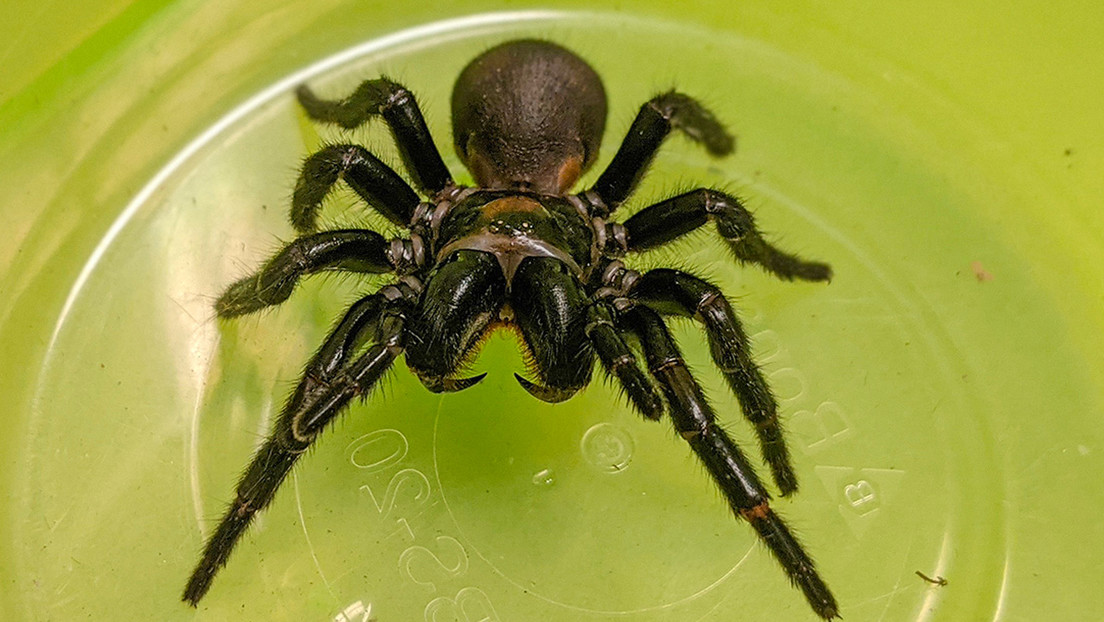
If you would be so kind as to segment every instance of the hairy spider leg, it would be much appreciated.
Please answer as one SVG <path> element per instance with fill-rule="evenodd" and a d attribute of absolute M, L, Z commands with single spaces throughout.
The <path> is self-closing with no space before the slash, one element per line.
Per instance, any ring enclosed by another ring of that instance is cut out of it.
<path fill-rule="evenodd" d="M 319 99 L 306 85 L 301 85 L 296 92 L 299 102 L 310 117 L 316 120 L 352 129 L 364 124 L 373 116 L 382 116 L 391 131 L 403 161 L 416 186 L 427 195 L 435 195 L 453 184 L 452 176 L 443 161 L 423 117 L 414 95 L 402 85 L 385 78 L 366 80 L 345 99 L 332 101 Z"/>
<path fill-rule="evenodd" d="M 798 485 L 777 413 L 777 403 L 761 371 L 752 358 L 750 342 L 730 304 L 717 287 L 695 276 L 674 269 L 656 269 L 645 273 L 634 283 L 629 293 L 631 298 L 645 303 L 661 313 L 671 313 L 694 318 L 705 326 L 713 361 L 722 372 L 728 384 L 738 399 L 746 419 L 753 424 L 760 443 L 762 454 L 783 497 L 797 491 Z"/>
<path fill-rule="evenodd" d="M 338 144 L 328 146 L 308 157 L 304 163 L 293 193 L 290 218 L 293 225 L 301 234 L 316 230 L 317 216 L 323 201 L 339 179 L 343 179 L 363 200 L 393 223 L 405 228 L 409 226 L 419 202 L 419 196 L 397 173 L 362 146 L 350 144 Z"/>
<path fill-rule="evenodd" d="M 652 375 L 659 383 L 667 399 L 675 429 L 687 442 L 709 472 L 736 515 L 748 521 L 782 566 L 793 583 L 801 589 L 814 611 L 825 620 L 838 617 L 838 607 L 829 589 L 817 573 L 811 559 L 784 523 L 769 506 L 769 496 L 740 450 L 717 423 L 711 407 L 684 362 L 681 353 L 659 315 L 645 305 L 636 305 L 622 315 L 622 319 L 640 338 Z"/>
<path fill-rule="evenodd" d="M 489 326 L 498 319 L 505 300 L 506 283 L 498 262 L 493 255 L 477 250 L 458 250 L 436 268 L 427 281 L 421 304 L 414 309 L 408 323 L 408 340 L 406 346 L 406 359 L 409 367 L 429 390 L 437 393 L 458 391 L 470 387 L 483 378 L 485 374 L 463 379 L 453 377 L 461 369 Z"/>
<path fill-rule="evenodd" d="M 830 265 L 821 262 L 809 261 L 775 247 L 765 240 L 757 228 L 752 215 L 737 198 L 716 190 L 701 188 L 660 202 L 643 209 L 624 222 L 629 251 L 642 251 L 662 245 L 698 228 L 712 219 L 736 259 L 742 263 L 756 263 L 773 275 L 786 280 L 828 281 L 832 275 Z"/>
<path fill-rule="evenodd" d="M 351 307 L 307 365 L 298 385 L 282 411 L 270 436 L 257 452 L 236 487 L 236 496 L 206 544 L 203 554 L 183 593 L 183 600 L 195 606 L 208 590 L 217 571 L 224 566 L 234 547 L 256 514 L 268 505 L 295 462 L 310 446 L 324 427 L 338 415 L 353 397 L 367 393 L 389 368 L 402 350 L 404 316 L 415 294 L 407 288 L 389 286 L 381 292 L 391 291 L 392 296 L 377 294 L 365 297 Z M 371 332 L 379 333 L 377 342 L 352 363 L 348 363 L 366 334 Z"/>
<path fill-rule="evenodd" d="M 679 130 L 696 142 L 702 143 L 710 154 L 718 157 L 731 153 L 734 147 L 734 138 L 711 112 L 696 100 L 682 93 L 672 91 L 657 96 L 642 105 L 619 149 L 610 163 L 590 190 L 600 198 L 606 209 L 606 215 L 612 212 L 631 195 L 646 171 L 660 146 L 672 130 Z"/>
<path fill-rule="evenodd" d="M 509 294 L 516 321 L 531 356 L 532 365 L 540 383 L 530 381 L 515 373 L 517 380 L 532 395 L 543 401 L 554 403 L 568 399 L 589 382 L 593 368 L 594 352 L 586 333 L 589 298 L 581 284 L 559 258 L 531 256 L 523 260 L 513 279 Z"/>
<path fill-rule="evenodd" d="M 220 296 L 215 305 L 216 313 L 223 318 L 237 317 L 283 302 L 290 296 L 301 277 L 325 270 L 337 270 L 364 273 L 381 273 L 393 271 L 394 267 L 388 255 L 390 244 L 382 235 L 370 230 L 352 229 L 327 231 L 302 237 L 291 242 L 264 264 L 260 270 L 235 282 Z"/>
<path fill-rule="evenodd" d="M 622 337 L 622 333 L 614 323 L 612 310 L 605 302 L 596 302 L 587 309 L 587 323 L 585 331 L 603 367 L 607 373 L 617 379 L 632 404 L 641 415 L 648 419 L 659 421 L 664 411 L 664 405 L 660 396 L 646 374 L 640 367 L 632 350 Z"/>

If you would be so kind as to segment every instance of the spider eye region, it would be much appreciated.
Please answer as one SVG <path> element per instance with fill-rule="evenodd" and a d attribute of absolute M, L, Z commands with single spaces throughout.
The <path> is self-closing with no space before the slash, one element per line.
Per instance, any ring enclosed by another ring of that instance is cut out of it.
<path fill-rule="evenodd" d="M 493 200 L 478 208 L 483 217 L 488 220 L 505 218 L 524 221 L 526 215 L 535 215 L 539 218 L 547 218 L 549 214 L 546 208 L 538 201 L 532 197 L 514 195 Z"/>
<path fill-rule="evenodd" d="M 522 262 L 529 257 L 551 257 L 559 260 L 572 272 L 581 276 L 583 271 L 578 262 L 557 242 L 564 236 L 555 217 L 540 201 L 533 197 L 521 195 L 510 195 L 494 199 L 474 208 L 466 221 L 466 231 L 441 248 L 437 255 L 439 262 L 459 250 L 475 250 L 493 255 L 497 260 L 509 289 Z"/>

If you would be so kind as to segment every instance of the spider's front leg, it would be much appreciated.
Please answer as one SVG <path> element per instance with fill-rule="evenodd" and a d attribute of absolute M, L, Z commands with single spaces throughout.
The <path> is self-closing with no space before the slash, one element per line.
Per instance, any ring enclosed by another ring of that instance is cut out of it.
<path fill-rule="evenodd" d="M 365 273 L 381 273 L 393 271 L 404 258 L 394 256 L 395 243 L 386 241 L 381 234 L 369 230 L 353 229 L 328 231 L 302 237 L 290 243 L 264 264 L 259 271 L 232 284 L 220 297 L 215 304 L 216 313 L 223 318 L 237 317 L 285 301 L 291 294 L 301 277 L 326 270 L 336 270 Z"/>
<path fill-rule="evenodd" d="M 268 505 L 295 462 L 310 446 L 324 427 L 338 415 L 354 396 L 366 394 L 383 375 L 402 351 L 406 313 L 418 296 L 408 285 L 387 286 L 379 293 L 361 299 L 344 316 L 308 364 L 296 389 L 280 414 L 273 432 L 257 452 L 237 485 L 235 498 L 207 543 L 202 556 L 183 593 L 183 600 L 195 606 L 208 590 L 216 573 L 226 562 L 235 545 L 256 514 Z M 350 363 L 361 342 L 373 336 L 375 343 Z"/>
<path fill-rule="evenodd" d="M 711 475 L 737 516 L 748 521 L 782 566 L 793 583 L 800 588 L 814 611 L 825 620 L 838 617 L 838 606 L 828 587 L 818 574 L 811 559 L 786 525 L 769 507 L 769 496 L 741 451 L 716 422 L 714 414 L 701 389 L 688 370 L 681 353 L 658 314 L 646 306 L 637 305 L 621 315 L 622 320 L 640 338 L 652 375 L 659 383 L 667 399 L 675 428 L 687 442 Z"/>
<path fill-rule="evenodd" d="M 343 179 L 362 199 L 392 222 L 402 227 L 409 227 L 420 198 L 409 185 L 393 170 L 362 146 L 349 144 L 337 144 L 325 147 L 307 158 L 304 163 L 292 197 L 290 219 L 294 227 L 301 233 L 315 231 L 318 212 L 324 200 L 339 179 Z"/>
<path fill-rule="evenodd" d="M 705 327 L 709 342 L 712 359 L 724 375 L 728 384 L 737 397 L 746 418 L 753 424 L 759 440 L 762 453 L 783 496 L 796 492 L 798 486 L 777 414 L 777 403 L 761 371 L 752 358 L 750 342 L 730 304 L 718 288 L 695 276 L 673 269 L 656 269 L 645 273 L 631 285 L 629 296 L 661 311 L 698 319 Z"/>
<path fill-rule="evenodd" d="M 765 240 L 757 228 L 752 215 L 737 198 L 719 191 L 703 188 L 668 199 L 645 208 L 624 222 L 627 241 L 626 251 L 641 251 L 660 246 L 698 228 L 712 220 L 721 235 L 738 261 L 756 263 L 775 276 L 788 280 L 826 281 L 831 279 L 832 272 L 829 264 L 806 260 L 777 248 Z"/>
<path fill-rule="evenodd" d="M 629 197 L 646 171 L 656 152 L 672 130 L 679 130 L 693 140 L 703 144 L 711 155 L 722 156 L 732 152 L 734 143 L 733 137 L 707 108 L 694 99 L 681 93 L 672 91 L 655 97 L 642 106 L 614 158 L 596 182 L 587 192 L 599 201 L 599 210 L 604 206 L 604 215 L 611 213 Z"/>
<path fill-rule="evenodd" d="M 354 92 L 344 99 L 332 101 L 319 99 L 308 86 L 302 84 L 297 90 L 298 99 L 308 115 L 319 121 L 339 125 L 348 129 L 356 128 L 375 116 L 382 116 L 390 128 L 405 164 L 417 187 L 432 196 L 453 184 L 453 180 L 439 153 L 413 94 L 400 84 L 383 77 L 363 82 Z"/>

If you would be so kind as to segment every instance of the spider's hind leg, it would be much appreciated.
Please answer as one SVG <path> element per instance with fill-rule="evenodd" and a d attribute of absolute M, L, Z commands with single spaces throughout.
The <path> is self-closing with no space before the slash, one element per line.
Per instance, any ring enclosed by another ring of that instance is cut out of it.
<path fill-rule="evenodd" d="M 299 101 L 309 116 L 319 121 L 338 125 L 350 129 L 360 126 L 375 116 L 382 116 L 390 128 L 405 164 L 417 187 L 428 194 L 436 194 L 452 184 L 453 180 L 437 149 L 413 94 L 403 86 L 386 78 L 379 78 L 363 82 L 352 94 L 341 100 L 323 100 L 317 97 L 309 87 L 301 85 L 296 92 Z"/>
<path fill-rule="evenodd" d="M 296 389 L 284 407 L 270 436 L 255 454 L 236 488 L 236 496 L 207 542 L 201 559 L 190 578 L 183 594 L 183 600 L 195 606 L 208 590 L 217 571 L 224 566 L 234 547 L 256 514 L 268 505 L 296 461 L 310 446 L 324 427 L 338 415 L 353 397 L 367 393 L 389 368 L 402 349 L 404 316 L 415 293 L 401 285 L 384 288 L 380 293 L 363 298 L 353 305 L 309 362 Z M 362 343 L 374 337 L 375 343 L 356 359 L 349 362 Z"/>
<path fill-rule="evenodd" d="M 744 416 L 754 425 L 760 444 L 762 453 L 783 496 L 796 492 L 798 486 L 777 413 L 777 403 L 763 375 L 751 356 L 750 343 L 733 309 L 718 288 L 695 276 L 673 269 L 657 269 L 645 273 L 633 283 L 629 296 L 663 310 L 698 319 L 705 326 L 713 361 L 723 373 L 728 384 L 739 400 Z"/>
<path fill-rule="evenodd" d="M 623 314 L 624 321 L 640 338 L 652 375 L 659 383 L 666 396 L 675 429 L 687 442 L 711 475 L 736 515 L 748 521 L 782 566 L 793 583 L 800 588 L 814 611 L 825 620 L 838 617 L 838 606 L 828 587 L 818 574 L 811 559 L 784 523 L 769 506 L 769 497 L 749 463 L 735 444 L 715 421 L 715 416 L 700 387 L 690 373 L 677 346 L 659 315 L 645 305 L 637 305 Z"/>

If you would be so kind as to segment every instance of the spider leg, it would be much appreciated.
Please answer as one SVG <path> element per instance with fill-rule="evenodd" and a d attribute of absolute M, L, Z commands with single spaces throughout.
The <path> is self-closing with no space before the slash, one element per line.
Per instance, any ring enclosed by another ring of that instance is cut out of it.
<path fill-rule="evenodd" d="M 646 375 L 639 366 L 631 348 L 625 343 L 608 307 L 602 303 L 596 303 L 588 308 L 585 332 L 607 373 L 617 378 L 633 405 L 645 418 L 658 421 L 664 412 L 664 405 L 661 398 Z"/>
<path fill-rule="evenodd" d="M 429 278 L 419 303 L 411 313 L 408 324 L 409 339 L 406 344 L 406 359 L 409 367 L 432 392 L 449 392 L 462 390 L 478 382 L 484 375 L 463 379 L 453 378 L 491 324 L 497 320 L 504 302 L 506 283 L 498 262 L 492 254 L 474 250 L 459 250 L 450 256 Z"/>
<path fill-rule="evenodd" d="M 403 86 L 386 78 L 365 81 L 345 99 L 333 101 L 319 99 L 308 86 L 302 84 L 296 92 L 299 101 L 309 116 L 317 120 L 351 129 L 366 123 L 373 116 L 382 116 L 392 132 L 407 170 L 420 190 L 432 195 L 453 184 L 452 177 L 443 161 L 428 129 L 414 95 Z"/>
<path fill-rule="evenodd" d="M 522 260 L 512 281 L 508 298 L 521 334 L 531 356 L 531 363 L 541 383 L 535 383 L 515 374 L 518 381 L 529 393 L 543 401 L 555 403 L 568 399 L 588 383 L 592 373 L 594 352 L 587 334 L 587 309 L 589 299 L 582 285 L 561 260 L 552 257 L 532 256 Z"/>
<path fill-rule="evenodd" d="M 392 222 L 402 227 L 409 226 L 419 202 L 419 197 L 411 187 L 393 170 L 362 146 L 349 144 L 329 145 L 308 157 L 304 163 L 293 194 L 290 219 L 294 227 L 302 233 L 315 231 L 317 215 L 323 201 L 339 179 L 343 179 L 362 199 Z"/>
<path fill-rule="evenodd" d="M 256 514 L 268 505 L 295 462 L 310 446 L 324 427 L 338 415 L 353 397 L 365 394 L 389 368 L 402 349 L 403 320 L 410 293 L 390 285 L 378 294 L 362 298 L 347 312 L 308 364 L 296 389 L 281 412 L 273 432 L 256 453 L 237 485 L 235 498 L 207 542 L 201 559 L 190 578 L 183 594 L 183 600 L 195 606 L 208 590 L 217 571 L 224 566 L 234 547 Z M 366 332 L 378 332 L 378 341 L 352 363 L 348 363 Z"/>
<path fill-rule="evenodd" d="M 716 422 L 712 409 L 684 362 L 681 353 L 658 314 L 646 306 L 638 304 L 623 315 L 624 320 L 640 338 L 651 372 L 660 385 L 667 399 L 675 428 L 687 442 L 709 472 L 737 516 L 748 521 L 782 566 L 794 584 L 801 589 L 813 610 L 824 619 L 838 617 L 838 607 L 829 589 L 817 573 L 812 561 L 786 525 L 769 507 L 769 496 L 741 451 Z"/>
<path fill-rule="evenodd" d="M 613 212 L 633 191 L 648 167 L 661 144 L 672 130 L 680 130 L 694 141 L 702 143 L 711 155 L 722 156 L 733 151 L 734 139 L 712 113 L 696 100 L 684 94 L 672 91 L 656 96 L 642 106 L 614 158 L 590 190 L 606 206 L 606 214 Z"/>
<path fill-rule="evenodd" d="M 781 250 L 766 241 L 756 227 L 751 213 L 734 197 L 718 191 L 702 188 L 659 202 L 640 211 L 624 222 L 628 251 L 642 251 L 662 245 L 700 227 L 712 219 L 737 260 L 743 263 L 756 263 L 772 274 L 786 280 L 826 281 L 833 275 L 830 266 L 824 263 L 804 260 L 795 255 Z"/>
<path fill-rule="evenodd" d="M 629 294 L 632 299 L 641 301 L 662 312 L 672 312 L 699 320 L 705 326 L 713 361 L 723 373 L 727 382 L 738 399 L 745 417 L 753 424 L 759 439 L 762 453 L 783 496 L 787 496 L 797 490 L 797 480 L 793 470 L 777 412 L 777 403 L 763 375 L 751 356 L 750 343 L 733 309 L 718 288 L 695 276 L 673 269 L 655 269 L 644 274 L 634 282 Z"/>
<path fill-rule="evenodd" d="M 354 229 L 328 231 L 302 237 L 291 242 L 265 263 L 259 271 L 232 284 L 220 297 L 215 304 L 217 314 L 225 319 L 250 313 L 271 305 L 279 304 L 287 299 L 302 276 L 325 270 L 339 270 L 366 273 L 381 273 L 395 270 L 390 256 L 391 244 L 379 234 L 369 230 Z"/>

